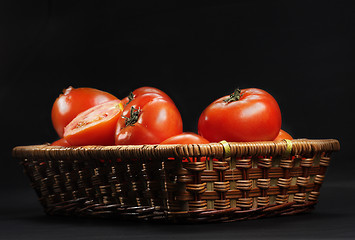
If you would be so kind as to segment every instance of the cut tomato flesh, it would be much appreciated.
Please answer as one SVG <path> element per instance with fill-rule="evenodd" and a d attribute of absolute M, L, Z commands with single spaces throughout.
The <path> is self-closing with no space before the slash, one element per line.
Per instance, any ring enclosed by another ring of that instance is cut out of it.
<path fill-rule="evenodd" d="M 120 100 L 114 100 L 93 107 L 79 114 L 65 127 L 64 136 L 65 140 L 72 145 L 76 146 L 85 145 L 113 145 L 114 143 L 115 128 L 118 120 L 123 110 L 123 106 Z"/>

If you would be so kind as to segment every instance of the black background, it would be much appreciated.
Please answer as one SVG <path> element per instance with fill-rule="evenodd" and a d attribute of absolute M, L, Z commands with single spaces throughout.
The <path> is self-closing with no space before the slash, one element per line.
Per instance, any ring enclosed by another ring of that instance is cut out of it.
<path fill-rule="evenodd" d="M 33 194 L 29 190 L 28 182 L 16 160 L 10 157 L 13 146 L 36 144 L 55 141 L 57 137 L 51 125 L 50 113 L 53 102 L 63 89 L 71 85 L 75 87 L 91 87 L 107 91 L 121 98 L 139 86 L 154 86 L 168 93 L 178 106 L 183 118 L 185 131 L 197 131 L 197 119 L 204 108 L 216 98 L 229 94 L 237 87 L 243 88 L 254 87 L 266 90 L 275 97 L 281 108 L 283 120 L 282 128 L 287 131 L 295 138 L 337 138 L 341 144 L 341 151 L 334 155 L 324 186 L 324 202 L 313 215 L 285 219 L 289 221 L 309 221 L 324 228 L 335 223 L 354 223 L 354 207 L 350 210 L 342 205 L 354 201 L 354 173 L 355 163 L 352 152 L 354 127 L 353 96 L 355 69 L 355 10 L 350 1 L 218 1 L 185 4 L 178 1 L 21 1 L 1 1 L 0 6 L 0 93 L 2 133 L 0 179 L 2 210 L 6 209 L 5 219 L 13 219 L 13 224 L 27 226 L 22 229 L 41 228 L 48 220 L 43 216 Z M 138 225 L 143 229 L 138 237 L 153 238 L 158 231 L 158 226 Z M 98 224 L 97 231 L 108 231 L 106 222 L 85 222 L 81 229 Z M 48 232 L 53 231 L 49 226 L 63 227 L 62 223 L 67 219 L 52 219 L 52 225 L 47 225 Z M 78 226 L 74 219 L 65 225 L 71 232 Z M 355 236 L 353 232 L 343 224 L 344 237 Z M 247 228 L 254 224 L 268 224 L 268 220 L 241 224 Z M 216 225 L 230 233 L 236 225 Z M 338 213 L 338 221 L 330 222 L 321 219 L 334 219 L 334 208 Z M 170 226 L 169 236 L 174 236 L 174 228 Z M 307 223 L 302 231 L 312 231 Z M 5 231 L 9 239 L 17 236 Z M 270 237 L 278 233 L 271 230 Z M 330 237 L 338 234 L 335 229 Z M 22 211 L 15 208 L 22 205 Z M 208 226 L 199 228 L 202 232 Z M 216 231 L 209 235 L 215 237 Z"/>

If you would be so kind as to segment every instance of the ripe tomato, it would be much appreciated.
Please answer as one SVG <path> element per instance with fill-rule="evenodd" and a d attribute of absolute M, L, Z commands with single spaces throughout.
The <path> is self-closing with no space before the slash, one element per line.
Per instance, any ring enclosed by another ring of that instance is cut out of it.
<path fill-rule="evenodd" d="M 154 93 L 160 95 L 161 95 L 161 97 L 169 101 L 173 102 L 169 96 L 164 92 L 156 88 L 147 86 L 145 87 L 141 87 L 136 89 L 132 92 L 128 96 L 121 100 L 123 105 L 124 106 L 125 106 L 135 98 L 148 93 Z"/>
<path fill-rule="evenodd" d="M 279 141 L 285 139 L 291 140 L 293 139 L 292 136 L 285 131 L 281 129 L 280 129 L 279 133 L 275 139 L 273 140 L 275 141 Z"/>
<path fill-rule="evenodd" d="M 53 126 L 60 137 L 63 137 L 64 129 L 67 124 L 71 121 L 80 113 L 90 108 L 99 104 L 113 100 L 117 100 L 116 97 L 106 92 L 91 88 L 74 88 L 70 86 L 66 89 L 63 92 L 55 101 L 53 105 L 51 114 Z"/>
<path fill-rule="evenodd" d="M 167 139 L 160 143 L 161 144 L 206 144 L 210 142 L 201 136 L 194 133 L 192 133 L 186 132 L 181 134 L 173 136 Z"/>
<path fill-rule="evenodd" d="M 194 133 L 190 133 L 186 132 L 178 135 L 173 136 L 167 139 L 160 143 L 161 144 L 206 144 L 210 142 L 201 136 Z M 188 157 L 184 157 L 182 160 L 182 162 L 196 162 L 198 158 Z M 201 157 L 199 158 L 200 160 L 198 161 L 206 161 L 206 157 Z M 172 161 L 175 158 L 171 158 Z"/>
<path fill-rule="evenodd" d="M 122 118 L 118 120 L 117 124 L 115 142 L 117 145 L 134 144 L 158 144 L 170 137 L 182 133 L 183 126 L 181 116 L 175 104 L 165 98 L 161 95 L 156 93 L 145 93 L 132 99 L 125 107 L 123 111 Z"/>
<path fill-rule="evenodd" d="M 222 140 L 233 142 L 243 141 L 274 140 L 279 132 L 281 125 L 281 113 L 278 105 L 275 99 L 264 90 L 253 88 L 239 90 L 238 88 L 233 94 L 218 99 L 209 105 L 202 113 L 199 119 L 198 126 L 199 134 L 211 142 L 218 142 Z"/>
<path fill-rule="evenodd" d="M 50 146 L 61 146 L 65 147 L 72 146 L 63 138 L 62 138 L 58 140 L 53 142 L 53 143 L 50 144 Z"/>
<path fill-rule="evenodd" d="M 121 115 L 123 108 L 120 100 L 113 100 L 93 107 L 77 115 L 65 128 L 64 133 L 64 137 L 66 141 L 70 144 L 74 146 L 87 145 L 114 145 L 115 128 L 118 120 Z"/>

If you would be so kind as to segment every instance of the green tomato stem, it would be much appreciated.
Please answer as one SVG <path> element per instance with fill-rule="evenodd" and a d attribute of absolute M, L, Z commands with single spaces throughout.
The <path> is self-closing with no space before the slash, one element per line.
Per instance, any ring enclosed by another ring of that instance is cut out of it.
<path fill-rule="evenodd" d="M 130 117 L 121 116 L 124 118 L 125 118 L 125 124 L 126 128 L 128 126 L 134 126 L 134 125 L 138 120 L 139 116 L 141 112 L 141 110 L 139 109 L 134 108 L 134 106 L 132 106 L 130 112 Z"/>
<path fill-rule="evenodd" d="M 229 97 L 223 100 L 223 101 L 227 103 L 227 104 L 231 102 L 240 100 L 241 96 L 242 97 L 241 91 L 238 87 L 237 90 L 236 88 L 232 94 L 231 93 Z"/>

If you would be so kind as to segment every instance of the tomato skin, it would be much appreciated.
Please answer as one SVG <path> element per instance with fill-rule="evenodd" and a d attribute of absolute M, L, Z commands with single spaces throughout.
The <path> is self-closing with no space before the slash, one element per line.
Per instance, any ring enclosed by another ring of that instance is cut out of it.
<path fill-rule="evenodd" d="M 183 133 L 178 135 L 176 135 L 171 137 L 167 139 L 160 143 L 161 144 L 208 144 L 209 142 L 209 141 L 201 136 L 194 133 L 186 132 Z"/>
<path fill-rule="evenodd" d="M 161 145 L 168 144 L 207 144 L 210 142 L 201 136 L 194 133 L 186 132 L 183 133 L 178 135 L 176 135 L 171 137 L 167 139 L 160 143 Z M 186 157 L 182 159 L 182 162 L 194 162 L 198 161 L 198 158 L 188 157 Z M 201 157 L 200 156 L 199 161 L 203 162 L 206 161 L 206 157 Z M 170 159 L 173 160 L 173 158 Z"/>
<path fill-rule="evenodd" d="M 64 136 L 65 140 L 70 144 L 74 146 L 91 145 L 114 145 L 115 130 L 117 122 L 121 115 L 123 108 L 122 104 L 120 100 L 113 100 L 93 107 L 79 114 L 65 127 Z"/>
<path fill-rule="evenodd" d="M 52 123 L 59 137 L 63 137 L 65 125 L 66 127 L 78 114 L 92 107 L 108 101 L 117 100 L 117 98 L 109 93 L 99 90 L 91 88 L 74 88 L 70 86 L 67 89 L 63 90 L 63 94 L 60 94 L 58 98 L 54 102 L 51 113 Z"/>
<path fill-rule="evenodd" d="M 172 99 L 164 92 L 161 90 L 153 87 L 145 86 L 146 87 L 141 87 L 134 90 L 132 93 L 134 97 L 135 98 L 139 97 L 145 94 L 147 94 L 154 93 L 159 95 L 163 98 L 173 103 Z M 129 101 L 129 97 L 126 97 L 121 100 L 124 107 L 125 106 L 126 106 Z"/>
<path fill-rule="evenodd" d="M 62 139 L 57 140 L 50 144 L 50 146 L 60 146 L 67 147 L 71 146 L 64 138 L 60 138 Z"/>
<path fill-rule="evenodd" d="M 229 102 L 225 102 L 230 96 L 225 96 L 216 100 L 205 109 L 200 116 L 198 124 L 198 130 L 200 135 L 212 142 L 217 142 L 224 140 L 234 142 L 274 140 L 278 133 L 281 127 L 281 113 L 278 105 L 275 99 L 270 94 L 263 90 L 254 88 L 240 90 L 241 96 L 239 100 Z"/>
<path fill-rule="evenodd" d="M 291 140 L 293 139 L 291 135 L 285 131 L 281 129 L 280 129 L 279 133 L 275 139 L 273 140 L 275 141 L 279 141 L 285 139 Z"/>
<path fill-rule="evenodd" d="M 183 128 L 181 116 L 175 104 L 156 93 L 147 93 L 136 97 L 127 105 L 125 107 L 123 111 L 122 116 L 117 122 L 115 142 L 116 145 L 157 144 L 170 137 L 182 133 Z M 126 119 L 131 117 L 132 111 L 132 106 L 135 111 L 139 111 L 138 121 L 131 125 L 126 126 Z"/>

